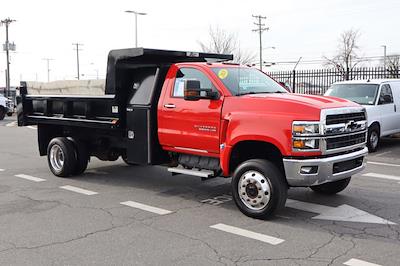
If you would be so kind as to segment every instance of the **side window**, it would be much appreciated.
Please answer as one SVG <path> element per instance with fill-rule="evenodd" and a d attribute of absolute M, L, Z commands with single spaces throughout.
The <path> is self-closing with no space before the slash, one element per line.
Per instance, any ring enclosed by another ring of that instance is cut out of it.
<path fill-rule="evenodd" d="M 212 83 L 204 73 L 196 69 L 192 68 L 182 68 L 178 70 L 175 81 L 173 92 L 173 97 L 183 97 L 184 95 L 184 81 L 190 79 L 200 80 L 200 87 L 203 89 L 211 89 L 215 90 L 215 89 Z"/>
<path fill-rule="evenodd" d="M 393 103 L 393 97 L 391 88 L 389 84 L 386 84 L 382 85 L 380 94 L 379 99 L 379 104 L 388 104 Z"/>

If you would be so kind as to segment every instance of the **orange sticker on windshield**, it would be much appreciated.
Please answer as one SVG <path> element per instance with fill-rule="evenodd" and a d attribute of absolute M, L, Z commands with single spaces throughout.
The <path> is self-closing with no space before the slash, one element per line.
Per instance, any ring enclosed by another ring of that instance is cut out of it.
<path fill-rule="evenodd" d="M 226 69 L 221 69 L 220 71 L 219 69 L 218 76 L 220 79 L 225 79 L 228 75 L 228 70 Z"/>

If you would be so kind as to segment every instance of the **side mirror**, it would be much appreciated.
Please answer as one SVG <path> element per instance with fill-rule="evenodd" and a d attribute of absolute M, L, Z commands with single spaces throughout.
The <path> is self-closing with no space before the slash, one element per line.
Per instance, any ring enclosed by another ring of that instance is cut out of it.
<path fill-rule="evenodd" d="M 278 81 L 279 84 L 290 93 L 292 92 L 291 88 L 284 82 L 280 81 Z"/>
<path fill-rule="evenodd" d="M 211 90 L 213 89 L 202 89 L 200 86 L 200 80 L 189 79 L 184 81 L 184 100 L 191 101 L 196 101 L 202 99 L 208 99 L 212 100 L 220 98 L 219 97 L 219 93 L 214 91 Z"/>

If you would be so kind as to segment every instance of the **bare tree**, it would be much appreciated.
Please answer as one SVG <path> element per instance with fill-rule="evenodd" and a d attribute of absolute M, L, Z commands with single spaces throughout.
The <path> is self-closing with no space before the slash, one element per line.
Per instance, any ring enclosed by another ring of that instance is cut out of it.
<path fill-rule="evenodd" d="M 400 76 L 400 55 L 390 55 L 386 57 L 386 70 L 391 78 L 399 78 Z"/>
<path fill-rule="evenodd" d="M 326 61 L 325 65 L 334 67 L 340 72 L 345 80 L 349 80 L 351 71 L 360 63 L 363 61 L 358 54 L 359 50 L 359 46 L 357 44 L 358 40 L 360 36 L 358 30 L 351 29 L 343 32 L 340 37 L 338 46 L 337 55 L 332 58 L 323 57 Z"/>
<path fill-rule="evenodd" d="M 209 27 L 209 41 L 205 42 L 198 41 L 202 51 L 209 53 L 231 54 L 235 55 L 233 61 L 242 64 L 249 64 L 255 60 L 255 53 L 246 50 L 240 49 L 239 40 L 238 42 L 237 36 L 233 33 L 224 30 L 218 27 Z"/>

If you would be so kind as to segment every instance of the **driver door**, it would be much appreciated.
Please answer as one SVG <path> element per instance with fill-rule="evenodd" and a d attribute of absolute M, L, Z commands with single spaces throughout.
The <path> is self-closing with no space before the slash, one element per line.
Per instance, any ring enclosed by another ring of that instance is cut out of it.
<path fill-rule="evenodd" d="M 162 102 L 161 109 L 159 109 L 158 128 L 160 142 L 163 146 L 167 146 L 178 152 L 185 152 L 201 154 L 218 154 L 220 141 L 219 139 L 221 110 L 223 102 L 223 97 L 214 100 L 206 99 L 202 99 L 195 101 L 190 101 L 184 100 L 184 81 L 187 79 L 200 81 L 200 87 L 203 89 L 210 89 L 218 91 L 212 81 L 210 76 L 201 69 L 193 67 L 181 67 L 175 69 L 175 77 L 170 84 Z"/>
<path fill-rule="evenodd" d="M 393 100 L 393 96 L 391 88 L 389 84 L 382 84 L 381 87 L 378 102 L 378 108 L 380 115 L 381 119 L 381 135 L 387 135 L 396 130 L 398 121 L 398 116 L 397 107 Z"/>

